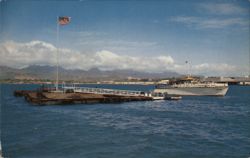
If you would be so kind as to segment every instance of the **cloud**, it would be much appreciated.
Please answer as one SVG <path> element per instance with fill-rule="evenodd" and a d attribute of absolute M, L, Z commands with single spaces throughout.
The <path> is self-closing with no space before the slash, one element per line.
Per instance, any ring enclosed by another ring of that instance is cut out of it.
<path fill-rule="evenodd" d="M 55 57 L 53 52 L 55 52 L 56 48 L 52 45 L 51 44 L 39 41 L 32 41 L 28 43 L 17 43 L 12 41 L 8 41 L 0 45 L 0 50 L 1 58 L 0 60 L 2 65 L 17 67 L 21 67 L 26 66 L 30 64 L 49 64 L 53 62 L 53 58 Z"/>
<path fill-rule="evenodd" d="M 151 22 L 157 24 L 160 22 L 158 19 L 157 19 L 156 19 Z"/>
<path fill-rule="evenodd" d="M 7 0 L 0 0 L 0 4 L 2 2 L 7 2 Z"/>
<path fill-rule="evenodd" d="M 211 76 L 235 76 L 244 74 L 241 72 L 245 70 L 243 70 L 233 65 L 231 65 L 224 63 L 201 63 L 203 64 L 191 65 L 190 66 L 184 65 L 174 65 L 174 67 L 175 71 L 176 71 L 183 74 L 189 74 L 187 73 L 195 74 Z"/>
<path fill-rule="evenodd" d="M 205 11 L 209 13 L 220 15 L 230 15 L 241 14 L 245 14 L 249 12 L 246 9 L 234 4 L 228 3 L 201 3 L 203 4 L 198 4 L 198 8 L 203 11 Z"/>
<path fill-rule="evenodd" d="M 174 64 L 174 59 L 170 56 L 144 57 L 127 56 L 125 55 L 119 55 L 112 52 L 106 50 L 102 50 L 95 53 L 86 53 L 78 51 L 74 51 L 69 49 L 59 49 L 59 60 L 60 64 L 65 68 L 72 69 L 84 69 L 86 70 L 95 67 L 105 70 L 122 69 L 131 69 L 143 71 L 165 71 L 170 65 Z M 33 41 L 26 43 L 19 43 L 12 41 L 8 41 L 0 44 L 0 50 L 1 60 L 0 58 L 1 65 L 9 66 L 18 68 L 23 67 L 34 64 L 43 65 L 55 65 L 56 61 L 56 47 L 51 44 L 41 41 Z"/>
<path fill-rule="evenodd" d="M 233 26 L 244 27 L 248 27 L 249 25 L 249 20 L 246 20 L 242 18 L 206 18 L 194 17 L 182 16 L 172 17 L 172 21 L 185 24 L 189 27 L 191 28 L 195 27 L 197 29 L 220 29 Z"/>
<path fill-rule="evenodd" d="M 102 70 L 129 69 L 140 71 L 149 72 L 163 72 L 168 70 L 178 72 L 186 75 L 189 71 L 187 65 L 176 64 L 174 60 L 171 56 L 167 55 L 148 57 L 147 56 L 141 57 L 122 55 L 117 54 L 107 50 L 103 50 L 92 53 L 76 51 L 68 49 L 62 48 L 58 50 L 59 56 L 59 62 L 61 66 L 67 69 L 80 69 L 87 70 L 96 67 Z M 12 41 L 7 41 L 0 44 L 0 65 L 8 66 L 12 67 L 19 68 L 25 67 L 29 65 L 56 65 L 56 54 L 57 48 L 52 44 L 41 41 L 33 41 L 25 43 L 20 43 Z M 223 63 L 219 64 L 203 63 L 204 64 L 193 65 L 191 69 L 193 74 L 202 74 L 223 75 L 233 73 L 239 71 L 237 67 L 233 66 Z"/>
<path fill-rule="evenodd" d="M 92 37 L 98 37 L 103 36 L 108 34 L 104 32 L 100 32 L 88 31 L 79 31 L 81 32 L 73 31 L 68 32 L 74 37 L 77 35 L 78 36 L 81 38 Z"/>
<path fill-rule="evenodd" d="M 212 72 L 222 73 L 225 72 L 235 71 L 237 70 L 236 66 L 230 65 L 224 63 L 218 64 L 214 64 L 202 63 L 204 64 L 199 64 L 194 66 L 193 68 L 195 72 L 203 72 L 205 74 Z"/>
<path fill-rule="evenodd" d="M 98 46 L 102 46 L 109 47 L 107 46 L 114 47 L 119 47 L 117 46 L 122 47 L 151 47 L 157 45 L 157 43 L 155 42 L 148 42 L 144 41 L 142 42 L 132 41 L 116 40 L 109 40 L 107 39 L 103 40 L 89 39 L 91 40 L 87 39 L 88 40 L 84 39 L 85 40 L 81 40 L 77 43 L 80 45 L 89 45 Z"/>
<path fill-rule="evenodd" d="M 246 30 L 249 30 L 249 24 L 250 22 L 248 16 L 247 17 L 244 15 L 249 15 L 249 11 L 246 9 L 235 4 L 229 3 L 201 3 L 196 5 L 195 4 L 196 8 L 194 8 L 200 12 L 199 16 L 176 16 L 171 18 L 171 21 L 184 24 L 190 28 L 201 29 L 221 29 L 234 28 Z"/>

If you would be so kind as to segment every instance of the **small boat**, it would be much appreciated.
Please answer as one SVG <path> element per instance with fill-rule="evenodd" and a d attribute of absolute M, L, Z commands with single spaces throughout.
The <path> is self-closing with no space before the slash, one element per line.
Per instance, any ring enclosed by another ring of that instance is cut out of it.
<path fill-rule="evenodd" d="M 153 92 L 152 94 L 151 92 L 151 96 L 153 100 L 164 100 L 166 96 L 164 93 L 157 93 Z"/>
<path fill-rule="evenodd" d="M 178 100 L 182 99 L 182 96 L 166 96 L 165 99 L 168 100 Z"/>
<path fill-rule="evenodd" d="M 157 93 L 153 92 L 152 94 L 151 92 L 151 98 L 152 96 L 153 100 L 178 100 L 182 99 L 182 97 L 177 95 L 169 95 L 166 93 Z"/>

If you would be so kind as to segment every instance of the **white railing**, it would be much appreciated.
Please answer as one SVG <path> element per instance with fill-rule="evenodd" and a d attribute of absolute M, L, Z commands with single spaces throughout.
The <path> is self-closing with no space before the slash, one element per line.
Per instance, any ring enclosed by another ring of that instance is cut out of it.
<path fill-rule="evenodd" d="M 74 92 L 81 93 L 85 93 L 102 94 L 117 95 L 124 96 L 147 96 L 148 94 L 144 92 L 140 91 L 124 90 L 111 89 L 95 88 L 85 87 L 69 86 L 63 86 L 62 88 L 65 93 L 68 90 L 72 90 Z"/>

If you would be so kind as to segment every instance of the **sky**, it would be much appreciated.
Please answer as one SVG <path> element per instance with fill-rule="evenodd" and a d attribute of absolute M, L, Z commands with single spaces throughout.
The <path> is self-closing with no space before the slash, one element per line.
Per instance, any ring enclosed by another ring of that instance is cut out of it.
<path fill-rule="evenodd" d="M 208 76 L 244 76 L 249 75 L 250 69 L 250 35 L 249 31 L 250 23 L 250 0 L 191 0 L 187 1 L 181 0 L 129 0 L 125 1 L 121 0 L 64 0 L 60 1 L 17 0 L 0 0 L 0 65 L 18 68 L 22 68 L 31 65 L 56 65 L 56 55 L 57 49 L 59 56 L 59 65 L 67 69 L 82 69 L 87 70 L 93 68 L 98 68 L 102 70 L 125 69 L 130 69 L 147 72 L 156 72 L 173 71 L 184 74 L 189 73 Z M 68 16 L 72 18 L 68 25 L 60 26 L 57 34 L 57 16 Z"/>

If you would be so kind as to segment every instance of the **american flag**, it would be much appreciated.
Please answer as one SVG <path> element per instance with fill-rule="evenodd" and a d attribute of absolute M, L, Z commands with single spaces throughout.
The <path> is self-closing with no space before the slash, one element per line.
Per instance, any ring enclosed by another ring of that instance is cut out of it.
<path fill-rule="evenodd" d="M 67 16 L 62 16 L 58 18 L 58 23 L 61 25 L 65 25 L 69 23 L 71 18 Z"/>

